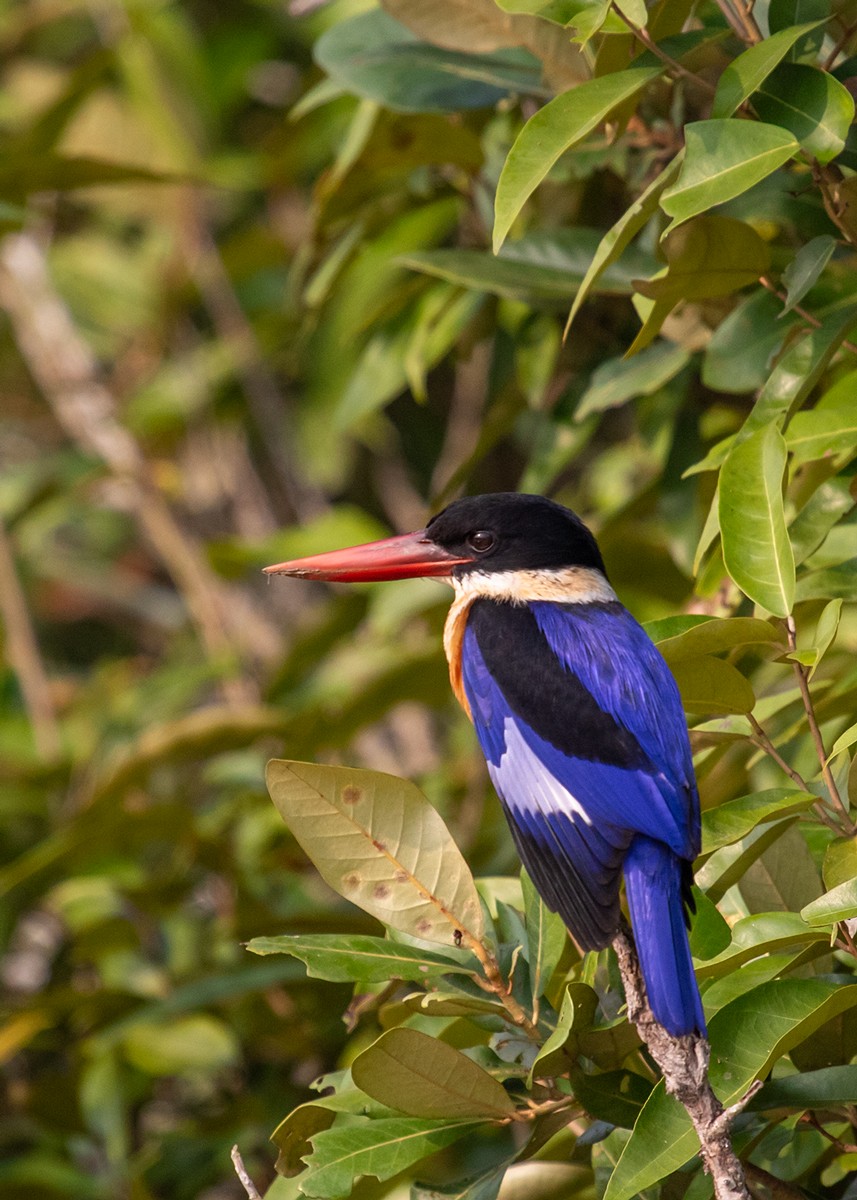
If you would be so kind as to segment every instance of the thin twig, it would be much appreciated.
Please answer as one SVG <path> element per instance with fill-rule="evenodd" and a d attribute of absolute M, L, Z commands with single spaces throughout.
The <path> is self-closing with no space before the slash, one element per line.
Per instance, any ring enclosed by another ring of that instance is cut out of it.
<path fill-rule="evenodd" d="M 237 1143 L 232 1147 L 231 1156 L 235 1171 L 247 1194 L 248 1200 L 262 1200 L 262 1198 L 245 1168 Z"/>
<path fill-rule="evenodd" d="M 28 713 L 38 754 L 45 760 L 50 761 L 58 757 L 61 749 L 60 734 L 50 690 L 50 685 L 41 656 L 22 587 L 17 572 L 12 546 L 4 525 L 0 519 L 0 606 L 5 634 L 5 647 L 9 662 L 17 677 L 24 703 Z"/>
<path fill-rule="evenodd" d="M 752 11 L 753 7 L 751 0 L 734 0 L 736 10 L 742 25 L 746 33 L 747 39 L 754 44 L 762 40 L 762 35 Z"/>
<path fill-rule="evenodd" d="M 668 1033 L 655 1018 L 648 1003 L 640 965 L 630 929 L 625 925 L 614 937 L 613 943 L 625 989 L 628 1015 L 663 1074 L 667 1092 L 676 1097 L 688 1113 L 698 1136 L 703 1164 L 713 1183 L 716 1200 L 751 1200 L 741 1164 L 732 1147 L 729 1135 L 729 1124 L 752 1097 L 753 1087 L 735 1104 L 726 1110 L 712 1090 L 708 1077 L 710 1046 L 705 1036 L 694 1034 L 676 1037 Z"/>
<path fill-rule="evenodd" d="M 822 70 L 829 71 L 833 66 L 839 54 L 843 51 L 846 44 L 850 38 L 857 30 L 857 19 L 844 29 L 827 58 L 822 65 Z"/>
<path fill-rule="evenodd" d="M 748 718 L 754 730 L 754 735 L 749 740 L 775 761 L 778 765 L 801 790 L 811 794 L 806 781 L 786 761 L 780 754 L 754 715 L 750 713 Z M 813 808 L 818 818 L 830 829 L 837 834 L 842 833 L 839 825 L 827 812 L 822 802 L 819 800 L 814 803 Z"/>
<path fill-rule="evenodd" d="M 793 660 L 793 667 L 798 683 L 807 720 L 821 768 L 821 772 L 833 805 L 838 809 L 845 823 L 845 827 L 841 831 L 850 836 L 857 832 L 857 826 L 852 820 L 847 806 L 843 801 L 831 770 L 823 740 L 817 720 L 809 688 L 806 669 L 800 662 Z M 793 654 L 796 650 L 796 630 L 793 616 L 789 615 L 786 622 L 789 647 Z"/>
<path fill-rule="evenodd" d="M 785 291 L 779 288 L 769 279 L 765 276 L 759 276 L 759 282 L 765 289 L 785 303 L 788 299 Z M 815 328 L 820 328 L 823 322 L 800 305 L 793 305 L 791 310 Z M 857 345 L 847 340 L 842 340 L 841 347 L 857 355 Z"/>
<path fill-rule="evenodd" d="M 652 38 L 648 31 L 635 25 L 615 4 L 612 11 L 617 15 L 644 47 L 658 58 L 675 73 L 691 80 L 708 92 L 714 94 L 716 90 L 715 86 L 700 76 L 689 70 L 663 50 Z"/>
<path fill-rule="evenodd" d="M 716 0 L 717 4 L 732 30 L 741 41 L 750 41 L 749 34 L 745 24 L 740 17 L 733 9 L 727 0 Z"/>

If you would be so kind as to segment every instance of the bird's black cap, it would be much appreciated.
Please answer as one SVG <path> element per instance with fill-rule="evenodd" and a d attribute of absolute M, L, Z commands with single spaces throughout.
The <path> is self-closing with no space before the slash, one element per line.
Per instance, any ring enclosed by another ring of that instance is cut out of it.
<path fill-rule="evenodd" d="M 449 552 L 470 559 L 453 568 L 452 573 L 459 576 L 472 571 L 492 571 L 554 569 L 573 566 L 596 569 L 605 574 L 603 559 L 593 535 L 574 512 L 542 496 L 504 492 L 467 497 L 455 501 L 429 521 L 425 533 L 426 537 Z"/>

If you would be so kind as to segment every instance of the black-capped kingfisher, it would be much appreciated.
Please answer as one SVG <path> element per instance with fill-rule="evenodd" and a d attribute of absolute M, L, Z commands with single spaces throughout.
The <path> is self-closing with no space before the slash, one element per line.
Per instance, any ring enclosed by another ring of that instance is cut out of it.
<path fill-rule="evenodd" d="M 268 567 L 267 572 L 324 580 L 367 581 L 429 576 L 445 579 L 456 591 L 443 634 L 453 691 L 473 723 L 520 856 L 547 907 L 559 913 L 582 950 L 606 947 L 620 927 L 620 879 L 622 875 L 649 1003 L 656 1018 L 674 1036 L 706 1031 L 689 948 L 686 921 L 694 859 L 700 850 L 699 804 L 685 719 L 676 684 L 662 656 L 639 623 L 617 599 L 593 535 L 574 512 L 540 496 L 502 493 L 458 499 L 429 521 L 425 530 Z"/>

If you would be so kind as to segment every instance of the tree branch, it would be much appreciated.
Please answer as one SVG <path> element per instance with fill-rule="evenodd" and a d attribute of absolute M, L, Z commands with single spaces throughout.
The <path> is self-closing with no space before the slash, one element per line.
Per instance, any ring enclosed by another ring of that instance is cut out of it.
<path fill-rule="evenodd" d="M 0 611 L 5 631 L 6 650 L 10 665 L 15 673 L 29 717 L 37 750 L 42 758 L 49 761 L 58 758 L 61 749 L 60 734 L 50 690 L 50 686 L 28 610 L 25 596 L 18 577 L 12 546 L 4 525 L 0 519 Z"/>
<path fill-rule="evenodd" d="M 793 667 L 798 683 L 809 727 L 821 768 L 821 773 L 827 787 L 833 806 L 838 809 L 844 824 L 838 831 L 850 836 L 857 832 L 857 827 L 851 818 L 850 813 L 840 794 L 831 770 L 823 740 L 815 713 L 807 678 L 807 673 L 803 665 L 793 659 Z M 793 616 L 787 618 L 787 631 L 789 647 L 793 654 L 796 650 L 796 630 Z"/>
<path fill-rule="evenodd" d="M 712 1090 L 708 1077 L 710 1046 L 706 1038 L 700 1035 L 672 1036 L 655 1019 L 648 1002 L 638 957 L 629 926 L 624 925 L 612 940 L 624 984 L 629 1017 L 663 1073 L 667 1092 L 676 1097 L 688 1113 L 699 1138 L 703 1164 L 713 1183 L 716 1200 L 751 1200 L 742 1165 L 732 1147 L 729 1135 L 730 1124 L 762 1084 L 754 1084 L 739 1102 L 725 1109 Z"/>
<path fill-rule="evenodd" d="M 249 1200 L 262 1200 L 261 1196 L 255 1186 L 246 1169 L 237 1144 L 232 1147 L 231 1154 L 231 1158 L 237 1175 L 244 1188 Z"/>
<path fill-rule="evenodd" d="M 211 657 L 228 660 L 239 646 L 261 660 L 273 655 L 279 646 L 279 634 L 243 595 L 223 584 L 212 572 L 197 544 L 185 533 L 155 483 L 142 448 L 118 418 L 114 398 L 100 380 L 95 359 L 73 323 L 67 307 L 53 285 L 42 248 L 31 234 L 8 235 L 0 245 L 0 302 L 9 315 L 21 353 L 61 427 L 84 451 L 97 457 L 129 488 L 136 520 L 156 555 L 168 570 L 184 600 L 202 642 Z M 224 680 L 224 692 L 231 701 L 246 702 L 256 693 L 248 678 Z"/>

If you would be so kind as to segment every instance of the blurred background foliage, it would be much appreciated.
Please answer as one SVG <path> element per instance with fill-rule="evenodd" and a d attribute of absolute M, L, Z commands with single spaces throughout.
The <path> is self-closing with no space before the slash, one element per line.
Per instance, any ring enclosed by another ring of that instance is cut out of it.
<path fill-rule="evenodd" d="M 601 126 L 560 159 L 519 218 L 500 258 L 490 256 L 494 187 L 517 132 L 544 100 L 590 75 L 593 53 L 571 43 L 561 22 L 594 5 L 361 3 L 177 0 L 9 0 L 0 7 L 0 310 L 0 566 L 4 655 L 0 665 L 2 1073 L 0 1197 L 223 1200 L 244 1195 L 228 1161 L 235 1141 L 260 1185 L 274 1177 L 269 1132 L 316 1078 L 362 1048 L 361 1026 L 346 1049 L 349 988 L 311 980 L 292 958 L 253 958 L 242 947 L 251 937 L 304 932 L 372 932 L 378 926 L 330 892 L 305 860 L 263 791 L 263 764 L 272 753 L 382 769 L 416 780 L 444 816 L 477 875 L 514 874 L 516 861 L 471 731 L 449 695 L 439 639 L 448 595 L 431 581 L 341 590 L 293 583 L 266 586 L 259 568 L 270 562 L 422 526 L 428 512 L 461 491 L 542 490 L 575 507 L 597 531 L 616 590 L 642 621 L 684 612 L 725 617 L 754 611 L 727 577 L 710 517 L 716 472 L 685 472 L 742 425 L 775 355 L 807 334 L 805 310 L 782 314 L 789 264 L 815 238 L 824 259 L 806 303 L 824 320 L 856 303 L 854 259 L 809 172 L 776 171 L 721 211 L 755 229 L 768 250 L 773 289 L 687 298 L 643 355 L 622 358 L 639 331 L 631 281 L 659 270 L 657 219 L 600 281 L 563 342 L 565 315 L 602 235 L 680 147 L 682 123 L 710 109 L 712 82 L 742 47 L 717 6 L 703 2 L 692 76 L 673 97 L 662 80 L 617 141 Z M 798 586 L 798 647 L 815 676 L 819 718 L 828 746 L 852 724 L 857 688 L 855 611 L 823 604 L 854 595 L 853 444 L 840 438 L 837 454 L 798 457 L 786 509 L 805 572 Z M 718 875 L 725 916 L 800 908 L 819 896 L 830 831 L 819 824 L 769 839 Z M 691 703 L 704 807 L 787 782 L 781 768 L 754 743 L 732 680 L 712 679 L 731 698 Z M 788 764 L 812 782 L 820 771 L 790 667 L 757 646 L 730 652 L 760 699 L 756 711 Z M 804 400 L 819 383 L 853 388 L 855 357 L 844 327 L 803 369 Z M 818 1131 L 806 1130 L 787 1170 L 838 1186 L 848 1165 Z M 838 1017 L 836 1050 L 806 1043 L 800 1068 L 849 1062 L 857 1049 L 857 1026 Z M 803 20 L 828 19 L 827 42 L 847 61 L 848 4 L 822 4 Z M 604 74 L 630 54 L 622 25 L 594 42 Z M 857 874 L 843 849 L 833 885 Z M 833 763 L 847 796 L 848 747 Z M 579 1177 L 603 1193 L 604 1172 Z"/>

